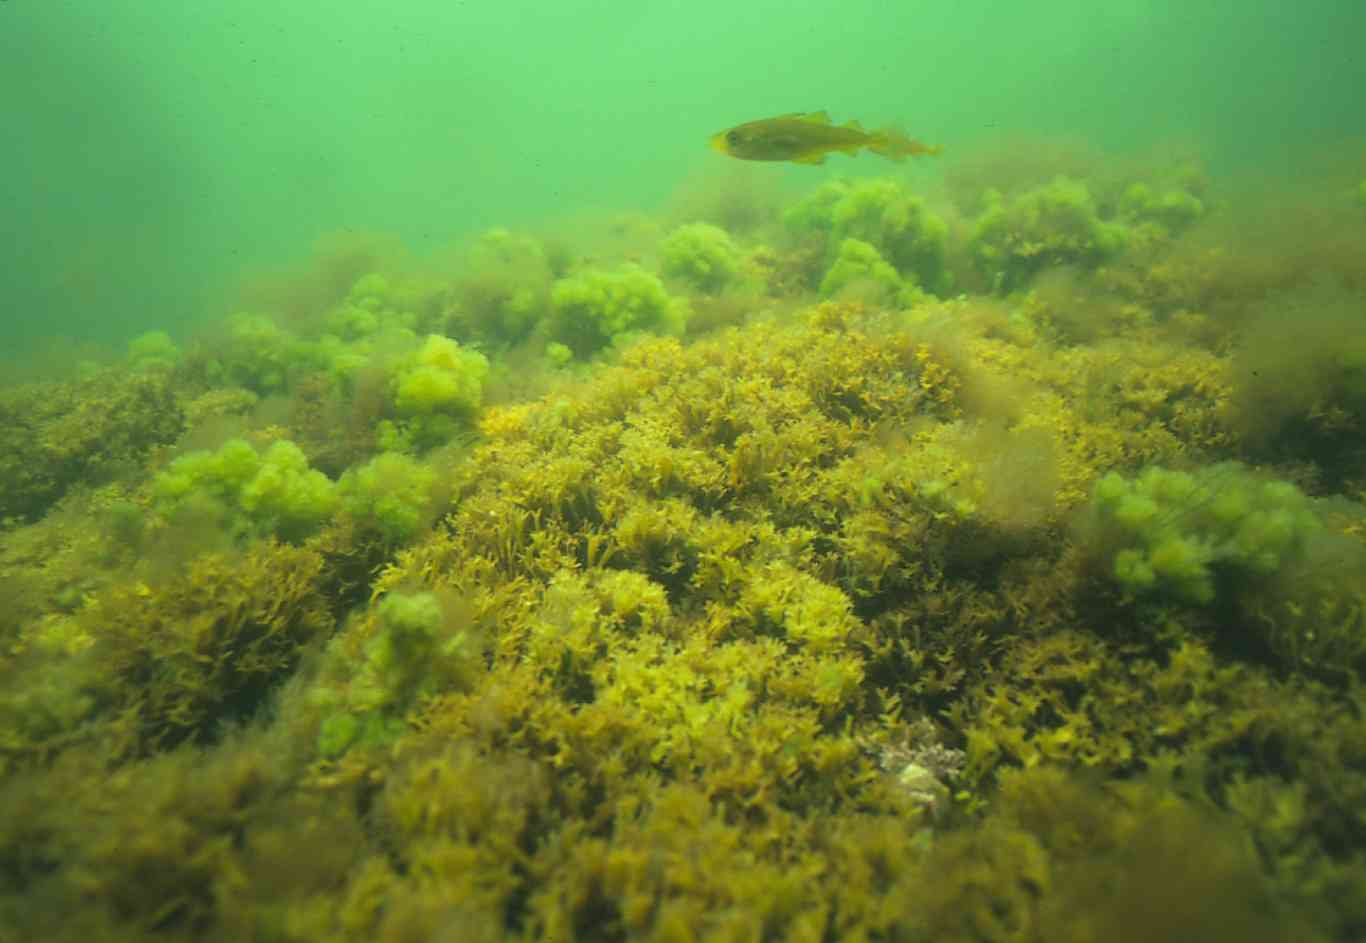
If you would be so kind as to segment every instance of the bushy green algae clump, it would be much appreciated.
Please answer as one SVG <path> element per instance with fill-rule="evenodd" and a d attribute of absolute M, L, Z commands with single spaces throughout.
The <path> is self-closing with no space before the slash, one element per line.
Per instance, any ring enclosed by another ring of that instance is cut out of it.
<path fill-rule="evenodd" d="M 681 279 L 703 292 L 713 293 L 726 287 L 738 276 L 741 260 L 741 252 L 725 229 L 706 223 L 693 223 L 678 228 L 665 238 L 660 247 L 662 272 L 667 275 Z"/>
<path fill-rule="evenodd" d="M 943 219 L 928 207 L 925 200 L 897 181 L 883 180 L 833 181 L 823 185 L 790 208 L 784 216 L 786 225 L 795 232 L 820 234 L 825 237 L 827 254 L 832 258 L 843 252 L 845 243 L 851 239 L 871 247 L 911 285 L 931 291 L 938 291 L 946 287 L 945 258 L 948 228 Z"/>
<path fill-rule="evenodd" d="M 156 501 L 170 513 L 196 500 L 208 502 L 228 518 L 229 528 L 298 539 L 317 529 L 336 510 L 337 498 L 332 481 L 309 466 L 307 458 L 297 445 L 285 439 L 274 443 L 262 454 L 245 441 L 238 439 L 227 442 L 216 451 L 195 451 L 180 457 L 156 478 L 153 490 Z"/>
<path fill-rule="evenodd" d="M 1302 553 L 1305 540 L 1322 526 L 1305 495 L 1292 484 L 1261 479 L 1238 465 L 1213 466 L 1191 473 L 1151 466 L 1132 482 L 1112 471 L 1096 485 L 1093 508 L 1094 539 L 1113 552 L 1112 577 L 1125 589 L 1138 594 L 1164 592 L 1190 603 L 1207 604 L 1215 601 L 1219 573 L 1235 580 L 1254 581 L 1270 576 Z"/>
<path fill-rule="evenodd" d="M 1003 256 L 1010 278 L 982 270 L 973 226 L 894 183 L 834 185 L 754 243 L 694 227 L 659 229 L 659 280 L 647 263 L 561 259 L 507 233 L 480 243 L 504 267 L 483 283 L 467 272 L 447 290 L 413 278 L 353 273 L 286 334 L 249 321 L 263 357 L 231 344 L 219 358 L 155 344 L 129 365 L 171 392 L 185 423 L 237 432 L 173 457 L 161 450 L 179 431 L 119 453 L 133 468 L 103 490 L 72 491 L 59 512 L 7 536 L 0 559 L 14 605 L 0 626 L 2 920 L 24 937 L 312 939 L 755 939 L 1345 939 L 1366 913 L 1359 581 L 1363 529 L 1351 450 L 1333 453 L 1337 500 L 1321 498 L 1304 438 L 1274 434 L 1255 452 L 1294 458 L 1263 473 L 1240 448 L 1227 329 L 1183 305 L 1207 289 L 1180 279 L 1179 235 L 1200 214 L 1157 181 L 1147 191 L 1087 184 L 1096 222 L 1126 229 L 1122 244 L 1075 258 L 1062 252 L 1087 216 L 1025 211 L 1081 196 L 1052 177 L 1001 192 L 1008 226 L 1059 251 Z M 811 293 L 784 315 L 691 338 L 686 307 L 717 309 L 737 281 Z M 545 371 L 556 386 L 530 401 L 509 395 L 509 363 Z M 206 547 L 190 524 L 208 519 L 235 537 Z M 951 284 L 1019 294 L 935 300 Z M 573 355 L 561 368 L 537 360 L 550 342 Z M 1064 263 L 1080 281 L 1035 284 Z M 1070 311 L 1106 304 L 1084 332 Z M 857 303 L 808 304 L 818 291 Z"/>
<path fill-rule="evenodd" d="M 1366 548 L 1331 531 L 1326 521 L 1342 511 L 1330 502 L 1316 504 L 1291 482 L 1270 480 L 1237 463 L 1224 463 L 1186 472 L 1151 466 L 1131 480 L 1112 472 L 1098 481 L 1082 532 L 1082 547 L 1123 591 L 1145 602 L 1221 608 L 1224 637 L 1259 643 L 1275 656 L 1304 667 L 1334 671 L 1366 668 L 1366 622 L 1358 612 L 1366 594 L 1360 577 L 1366 573 Z M 1361 511 L 1352 509 L 1353 526 L 1360 526 Z"/>
<path fill-rule="evenodd" d="M 658 277 L 638 266 L 627 266 L 615 271 L 584 271 L 557 282 L 551 293 L 551 337 L 581 356 L 595 353 L 615 340 L 626 339 L 641 332 L 680 333 L 686 321 L 686 307 L 668 294 Z"/>

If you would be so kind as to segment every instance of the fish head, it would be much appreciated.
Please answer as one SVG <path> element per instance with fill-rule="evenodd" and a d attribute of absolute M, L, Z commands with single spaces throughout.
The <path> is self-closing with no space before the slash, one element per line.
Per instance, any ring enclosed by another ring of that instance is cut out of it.
<path fill-rule="evenodd" d="M 814 123 L 802 116 L 783 116 L 778 118 L 748 122 L 713 135 L 710 140 L 710 146 L 719 152 L 738 159 L 768 161 L 792 160 L 811 150 L 813 134 L 825 130 L 825 126 Z"/>
<path fill-rule="evenodd" d="M 732 128 L 712 135 L 709 140 L 709 144 L 712 149 L 722 154 L 733 155 L 743 150 L 744 146 L 743 128 Z"/>

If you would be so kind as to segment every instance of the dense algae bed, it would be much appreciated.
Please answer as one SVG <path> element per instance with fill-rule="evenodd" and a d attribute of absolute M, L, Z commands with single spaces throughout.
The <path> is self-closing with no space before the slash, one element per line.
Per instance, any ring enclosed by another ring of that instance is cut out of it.
<path fill-rule="evenodd" d="M 0 578 L 8 604 L 0 618 L 0 937 L 90 940 L 1353 940 L 1366 933 L 1366 509 L 1365 184 L 1276 201 L 1275 213 L 1223 194 L 1189 162 L 1136 165 L 1022 152 L 961 163 L 933 197 L 892 178 L 828 183 L 785 202 L 726 187 L 659 218 L 625 217 L 579 242 L 494 230 L 449 265 L 405 263 L 365 245 L 335 247 L 307 269 L 254 288 L 219 332 L 180 344 L 156 333 L 136 340 L 122 361 L 0 393 Z"/>

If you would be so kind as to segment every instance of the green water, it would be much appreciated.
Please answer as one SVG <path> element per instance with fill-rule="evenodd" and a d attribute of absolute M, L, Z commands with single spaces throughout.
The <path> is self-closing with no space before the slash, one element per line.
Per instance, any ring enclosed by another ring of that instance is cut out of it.
<path fill-rule="evenodd" d="M 955 155 L 1016 134 L 1062 137 L 1120 151 L 1176 142 L 1199 151 L 1215 168 L 1297 176 L 1315 152 L 1335 149 L 1362 130 L 1364 8 L 1341 2 L 1048 2 L 1024 4 L 898 2 L 530 2 L 196 0 L 192 3 L 9 0 L 0 4 L 0 69 L 6 143 L 0 153 L 0 252 L 5 260 L 0 348 L 11 350 L 59 339 L 118 346 L 138 332 L 160 327 L 178 334 L 223 312 L 240 277 L 300 258 L 320 235 L 350 229 L 393 233 L 420 254 L 491 225 L 522 225 L 598 210 L 654 209 L 690 179 L 721 172 L 726 160 L 704 148 L 709 133 L 751 118 L 814 108 L 868 123 L 895 122 Z M 769 175 L 798 184 L 819 179 L 826 170 L 775 165 Z M 885 168 L 839 160 L 836 170 L 878 172 Z"/>

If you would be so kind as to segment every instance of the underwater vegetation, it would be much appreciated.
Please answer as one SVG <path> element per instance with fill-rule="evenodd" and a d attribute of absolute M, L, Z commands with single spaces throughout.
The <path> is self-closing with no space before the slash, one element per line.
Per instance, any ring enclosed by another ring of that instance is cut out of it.
<path fill-rule="evenodd" d="M 0 938 L 40 940 L 486 941 L 1353 941 L 1366 934 L 1366 467 L 1362 336 L 1366 224 L 1353 183 L 1270 229 L 1188 160 L 1128 164 L 1044 149 L 969 159 L 934 193 L 899 177 L 834 179 L 772 206 L 728 183 L 686 216 L 622 215 L 578 236 L 494 229 L 431 261 L 349 243 L 234 301 L 237 312 L 201 336 L 142 335 L 117 360 L 0 392 Z"/>

